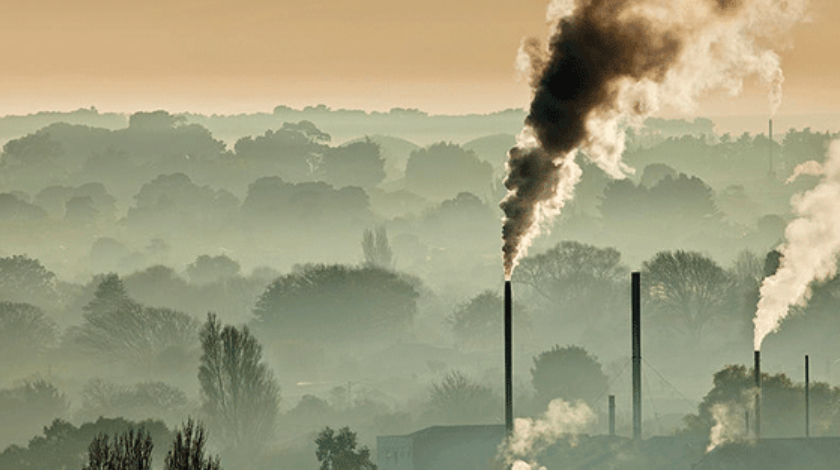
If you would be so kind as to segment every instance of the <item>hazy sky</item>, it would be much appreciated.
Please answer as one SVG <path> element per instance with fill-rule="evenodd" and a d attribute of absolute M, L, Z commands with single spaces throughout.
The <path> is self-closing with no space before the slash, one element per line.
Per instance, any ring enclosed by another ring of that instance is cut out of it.
<path fill-rule="evenodd" d="M 114 111 L 160 108 L 220 113 L 270 111 L 277 103 L 300 107 L 321 103 L 331 106 L 386 110 L 392 107 L 417 107 L 433 113 L 484 112 L 527 105 L 530 93 L 524 83 L 517 82 L 513 62 L 522 36 L 546 36 L 545 0 L 236 0 L 72 0 L 5 0 L 0 22 L 0 55 L 4 64 L 0 87 L 0 114 L 25 113 L 48 109 L 72 109 L 94 105 L 101 110 Z M 812 0 L 812 22 L 798 27 L 792 37 L 794 47 L 782 53 L 786 77 L 786 101 L 779 113 L 832 112 L 840 108 L 840 56 L 835 45 L 840 44 L 840 3 L 835 0 Z M 704 114 L 762 113 L 768 108 L 758 90 L 748 90 L 745 99 L 738 101 L 710 98 L 701 110 Z"/>

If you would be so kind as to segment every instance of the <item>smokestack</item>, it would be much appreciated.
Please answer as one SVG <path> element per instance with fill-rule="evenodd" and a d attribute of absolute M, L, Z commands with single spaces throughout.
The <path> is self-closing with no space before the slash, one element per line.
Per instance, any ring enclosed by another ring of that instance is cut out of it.
<path fill-rule="evenodd" d="M 505 312 L 504 311 L 505 356 L 505 423 L 507 432 L 509 436 L 513 434 L 513 408 L 512 353 L 512 295 L 511 280 L 505 280 L 504 300 Z"/>
<path fill-rule="evenodd" d="M 615 436 L 615 396 L 610 394 L 608 398 L 609 410 L 609 436 Z"/>
<path fill-rule="evenodd" d="M 761 379 L 760 356 L 760 351 L 756 350 L 754 353 L 754 375 L 756 391 L 755 400 L 755 435 L 756 439 L 760 439 L 761 435 Z"/>
<path fill-rule="evenodd" d="M 809 356 L 805 354 L 805 436 L 808 437 L 810 436 L 810 407 L 809 384 Z"/>
<path fill-rule="evenodd" d="M 768 177 L 772 178 L 775 177 L 773 162 L 773 121 L 771 118 L 769 121 L 769 138 L 768 147 L 769 145 L 768 154 Z"/>
<path fill-rule="evenodd" d="M 641 323 L 640 318 L 641 314 L 640 299 L 640 272 L 632 272 L 632 317 L 631 321 L 632 325 L 632 389 L 633 411 L 633 439 L 640 440 L 642 436 L 642 411 L 641 368 Z"/>

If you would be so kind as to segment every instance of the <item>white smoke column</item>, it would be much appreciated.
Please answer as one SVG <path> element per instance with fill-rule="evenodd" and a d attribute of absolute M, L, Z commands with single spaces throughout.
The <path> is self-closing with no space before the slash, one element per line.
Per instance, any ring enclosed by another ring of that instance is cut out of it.
<path fill-rule="evenodd" d="M 755 318 L 754 349 L 759 351 L 765 337 L 778 329 L 781 322 L 788 314 L 791 306 L 804 306 L 810 297 L 810 282 L 830 279 L 836 272 L 838 255 L 840 251 L 840 141 L 836 140 L 831 144 L 825 163 L 807 162 L 798 166 L 793 174 L 822 174 L 822 181 L 812 190 L 793 196 L 791 203 L 797 216 L 785 229 L 786 241 L 779 249 L 781 256 L 777 272 L 763 281 L 760 290 L 760 297 Z"/>
<path fill-rule="evenodd" d="M 554 399 L 549 404 L 548 409 L 541 419 L 519 418 L 515 420 L 513 434 L 501 450 L 506 464 L 516 470 L 544 469 L 536 461 L 537 456 L 553 444 L 562 439 L 570 439 L 574 445 L 576 436 L 594 422 L 595 414 L 583 401 L 572 405 L 561 399 Z"/>
<path fill-rule="evenodd" d="M 706 450 L 707 454 L 715 448 L 724 444 L 742 441 L 746 439 L 747 432 L 745 418 L 745 413 L 748 408 L 740 404 L 732 403 L 719 403 L 712 406 L 712 416 L 715 423 L 710 430 L 709 443 Z"/>
<path fill-rule="evenodd" d="M 516 59 L 518 70 L 530 68 L 533 97 L 522 138 L 509 153 L 507 186 L 508 194 L 502 202 L 505 276 L 508 280 L 533 240 L 565 206 L 580 178 L 580 168 L 573 162 L 578 149 L 613 178 L 622 178 L 634 171 L 620 160 L 625 148 L 625 126 L 640 123 L 666 105 L 689 111 L 696 109 L 698 97 L 711 89 L 723 89 L 736 96 L 749 76 L 758 76 L 767 89 L 770 112 L 775 113 L 781 103 L 783 75 L 779 57 L 767 44 L 778 46 L 788 30 L 805 16 L 808 0 L 554 0 L 548 8 L 550 47 L 542 49 L 535 40 L 523 40 Z"/>

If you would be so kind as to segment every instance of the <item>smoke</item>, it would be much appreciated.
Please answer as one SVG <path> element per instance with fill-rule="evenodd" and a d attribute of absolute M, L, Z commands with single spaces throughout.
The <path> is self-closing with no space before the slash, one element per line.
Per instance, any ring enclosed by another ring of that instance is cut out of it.
<path fill-rule="evenodd" d="M 778 329 L 781 322 L 788 314 L 791 306 L 804 306 L 810 297 L 810 282 L 829 279 L 836 273 L 838 256 L 840 252 L 840 139 L 831 143 L 825 164 L 812 161 L 801 164 L 795 169 L 793 178 L 802 174 L 821 175 L 821 180 L 815 188 L 802 194 L 794 195 L 791 201 L 796 217 L 785 229 L 786 241 L 779 249 L 781 255 L 779 268 L 774 275 L 764 279 L 760 288 L 760 297 L 754 322 L 754 348 L 758 352 L 765 337 Z"/>
<path fill-rule="evenodd" d="M 714 404 L 711 411 L 713 419 L 715 423 L 710 430 L 709 441 L 706 451 L 708 453 L 717 447 L 729 443 L 746 441 L 748 434 L 746 419 L 746 413 L 754 414 L 754 408 L 750 405 L 754 402 L 755 390 L 744 393 L 744 396 L 740 403 L 731 402 Z"/>
<path fill-rule="evenodd" d="M 533 39 L 522 41 L 517 58 L 517 68 L 530 70 L 533 97 L 523 131 L 508 154 L 506 186 L 508 193 L 500 204 L 505 214 L 502 231 L 505 275 L 507 280 L 535 237 L 571 198 L 582 173 L 574 158 L 579 150 L 611 176 L 622 179 L 633 170 L 620 161 L 625 147 L 624 127 L 638 124 L 665 104 L 692 111 L 701 92 L 721 88 L 737 95 L 746 76 L 758 75 L 767 87 L 771 113 L 775 112 L 781 102 L 782 73 L 778 55 L 756 41 L 771 42 L 804 16 L 806 0 L 555 0 L 549 5 L 550 38 L 546 49 Z"/>
<path fill-rule="evenodd" d="M 594 421 L 595 416 L 593 412 L 585 403 L 581 402 L 570 404 L 561 399 L 555 399 L 550 402 L 548 409 L 542 418 L 536 420 L 528 418 L 519 418 L 515 420 L 513 434 L 507 441 L 501 451 L 507 466 L 517 470 L 543 469 L 536 461 L 536 457 L 553 444 L 562 439 L 570 439 L 573 444 L 575 437 Z"/>

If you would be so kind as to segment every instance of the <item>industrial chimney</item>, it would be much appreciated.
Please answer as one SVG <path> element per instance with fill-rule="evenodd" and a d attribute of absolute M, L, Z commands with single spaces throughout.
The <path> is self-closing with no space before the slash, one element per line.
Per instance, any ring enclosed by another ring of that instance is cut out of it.
<path fill-rule="evenodd" d="M 633 272 L 631 276 L 632 282 L 632 313 L 631 317 L 632 331 L 632 389 L 633 411 L 633 436 L 634 440 L 640 440 L 642 436 L 642 405 L 641 372 L 641 320 L 640 291 L 640 272 Z"/>
<path fill-rule="evenodd" d="M 805 355 L 805 436 L 810 438 L 810 384 L 809 361 L 809 355 Z"/>
<path fill-rule="evenodd" d="M 512 435 L 513 429 L 513 399 L 512 358 L 512 294 L 511 281 L 506 279 L 504 290 L 504 325 L 505 347 L 505 423 L 508 436 Z"/>
<path fill-rule="evenodd" d="M 755 400 L 755 435 L 756 439 L 760 439 L 761 435 L 761 379 L 760 356 L 760 351 L 754 351 L 754 375 L 756 391 Z"/>

